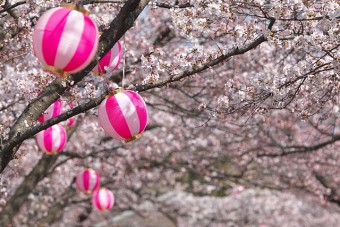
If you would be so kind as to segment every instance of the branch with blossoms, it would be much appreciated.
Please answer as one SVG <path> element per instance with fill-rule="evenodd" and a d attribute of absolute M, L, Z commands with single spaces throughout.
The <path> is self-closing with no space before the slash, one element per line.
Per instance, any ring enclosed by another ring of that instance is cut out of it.
<path fill-rule="evenodd" d="M 5 142 L 2 148 L 2 171 L 10 160 L 10 157 L 16 152 L 11 152 L 16 146 L 37 133 L 53 125 L 66 120 L 71 117 L 91 109 L 99 105 L 110 91 L 107 91 L 100 96 L 82 105 L 80 105 L 54 118 L 30 128 L 26 128 L 27 121 L 31 122 L 31 125 L 35 121 L 33 117 L 39 117 L 42 112 L 42 106 L 46 107 L 46 103 L 50 104 L 51 98 L 55 96 L 58 98 L 58 91 L 65 92 L 65 88 L 60 84 L 62 83 L 61 79 L 57 79 L 42 92 L 42 94 L 38 96 L 24 112 L 26 117 L 20 117 L 11 131 L 11 135 L 9 140 Z M 234 56 L 243 54 L 255 48 L 267 40 L 264 35 L 263 35 L 243 47 L 238 47 L 226 54 L 224 54 L 204 65 L 196 67 L 193 69 L 159 82 L 153 84 L 137 85 L 132 89 L 140 92 L 156 88 L 162 87 L 177 81 L 180 81 L 186 78 L 194 75 L 221 63 Z M 40 109 L 34 110 L 34 106 Z M 43 104 L 39 104 L 39 102 L 43 102 Z M 53 90 L 56 91 L 51 94 Z M 55 101 L 53 98 L 51 102 Z M 48 88 L 52 90 L 51 92 Z"/>
<path fill-rule="evenodd" d="M 65 81 L 59 78 L 55 80 L 52 84 L 45 88 L 41 94 L 34 100 L 30 104 L 24 111 L 15 124 L 10 132 L 10 139 L 3 143 L 1 155 L 1 171 L 3 171 L 23 141 L 40 131 L 80 113 L 99 105 L 107 93 L 102 94 L 99 98 L 92 100 L 84 105 L 75 108 L 63 114 L 58 117 L 37 126 L 33 126 L 36 120 L 45 109 L 61 95 L 65 92 L 68 86 L 74 86 L 85 77 L 96 64 L 96 59 L 90 63 L 90 65 L 80 72 L 72 76 L 72 77 L 67 86 L 64 86 Z M 120 12 L 115 19 L 111 22 L 110 27 L 104 31 L 100 39 L 99 54 L 98 52 L 99 58 L 103 57 L 105 54 L 114 44 L 133 24 L 133 20 L 130 19 L 131 15 L 135 19 L 147 4 L 150 1 L 134 1 L 130 0 L 122 8 Z M 234 56 L 243 54 L 250 50 L 255 48 L 266 40 L 265 36 L 263 35 L 258 38 L 244 47 L 236 48 L 227 54 L 223 54 L 219 57 L 204 65 L 165 80 L 154 84 L 140 85 L 136 86 L 135 90 L 140 92 L 154 88 L 164 86 L 173 82 L 178 81 L 203 71 L 209 68 L 219 64 L 228 59 Z M 270 29 L 276 20 L 271 20 L 268 29 Z M 110 39 L 107 37 L 115 37 Z M 136 11 L 131 11 L 133 9 Z"/>
<path fill-rule="evenodd" d="M 173 4 L 173 5 L 165 3 L 156 2 L 155 4 L 157 7 L 170 9 L 173 8 L 187 8 L 194 7 L 194 5 L 189 3 L 179 4 Z"/>
<path fill-rule="evenodd" d="M 8 1 L 9 0 L 5 0 L 5 2 L 3 6 L 1 7 L 4 9 L 0 10 L 0 14 L 7 12 L 9 15 L 15 19 L 18 19 L 18 17 L 15 11 L 13 10 L 17 7 L 26 3 L 28 2 L 24 1 L 16 2 L 16 3 L 11 5 Z"/>
<path fill-rule="evenodd" d="M 333 184 L 332 180 L 328 177 L 324 176 L 320 173 L 315 171 L 313 171 L 313 174 L 315 177 L 320 183 L 322 185 L 326 188 L 327 188 L 329 193 L 325 194 L 324 196 L 327 200 L 340 206 L 340 191 L 336 184 L 337 183 Z"/>

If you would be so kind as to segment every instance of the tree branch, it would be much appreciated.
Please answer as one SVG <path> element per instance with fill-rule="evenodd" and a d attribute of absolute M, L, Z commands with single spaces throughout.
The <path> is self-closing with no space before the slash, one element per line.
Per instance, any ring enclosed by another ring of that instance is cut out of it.
<path fill-rule="evenodd" d="M 257 155 L 257 157 L 278 157 L 290 155 L 295 154 L 299 154 L 312 152 L 320 149 L 334 143 L 338 141 L 340 141 L 340 135 L 335 135 L 337 136 L 334 136 L 330 139 L 326 141 L 320 143 L 313 146 L 295 146 L 279 147 L 284 151 L 280 153 L 265 153 Z"/>
<path fill-rule="evenodd" d="M 18 6 L 22 5 L 27 3 L 27 1 L 21 1 L 16 3 L 12 5 L 9 5 L 7 1 L 6 1 L 4 6 L 3 7 L 3 8 L 4 9 L 0 10 L 0 14 L 4 13 L 5 12 L 9 12 L 10 14 L 10 11 Z"/>
<path fill-rule="evenodd" d="M 94 99 L 82 105 L 77 106 L 77 107 L 54 118 L 42 123 L 32 127 L 28 129 L 26 128 L 24 132 L 12 137 L 6 142 L 2 150 L 7 152 L 11 155 L 16 154 L 11 149 L 15 148 L 16 145 L 21 143 L 25 140 L 29 138 L 40 131 L 45 129 L 53 125 L 61 122 L 66 120 L 71 117 L 91 109 L 99 105 L 104 99 L 107 93 L 103 93 L 100 97 Z M 185 71 L 179 75 L 175 76 L 163 81 L 154 84 L 136 85 L 135 90 L 140 92 L 156 88 L 165 86 L 170 83 L 181 80 L 203 71 L 211 67 L 215 66 L 232 57 L 243 54 L 257 47 L 262 43 L 266 41 L 264 34 L 257 39 L 241 48 L 236 48 L 227 54 L 221 56 L 213 60 L 202 66 L 194 68 L 193 70 Z M 9 161 L 5 164 L 7 165 L 10 160 L 10 156 L 4 161 Z M 42 93 L 37 99 L 42 95 L 41 99 L 45 98 Z M 37 117 L 41 115 L 40 111 Z M 48 94 L 48 90 L 44 93 Z M 3 166 L 1 170 L 2 171 L 5 166 Z M 80 77 L 83 74 L 79 73 Z M 59 78 L 56 80 L 60 80 Z M 50 96 L 47 97 L 50 98 Z M 58 98 L 58 96 L 55 97 Z"/>
<path fill-rule="evenodd" d="M 267 40 L 263 34 L 262 36 L 261 36 L 250 43 L 241 48 L 236 48 L 230 52 L 226 54 L 224 54 L 213 60 L 209 62 L 204 65 L 196 67 L 193 69 L 188 71 L 184 71 L 184 72 L 180 74 L 162 81 L 152 84 L 144 84 L 146 85 L 141 84 L 136 86 L 135 90 L 140 91 L 144 91 L 165 86 L 166 85 L 173 82 L 182 80 L 183 79 L 189 77 L 193 75 L 201 72 L 207 69 L 217 65 L 225 61 L 234 56 L 240 55 L 245 53 L 255 48 Z"/>
<path fill-rule="evenodd" d="M 181 4 L 180 5 L 178 4 L 172 5 L 164 3 L 158 3 L 157 1 L 156 5 L 157 7 L 170 9 L 173 8 L 186 8 L 193 7 L 195 6 L 189 3 Z"/>

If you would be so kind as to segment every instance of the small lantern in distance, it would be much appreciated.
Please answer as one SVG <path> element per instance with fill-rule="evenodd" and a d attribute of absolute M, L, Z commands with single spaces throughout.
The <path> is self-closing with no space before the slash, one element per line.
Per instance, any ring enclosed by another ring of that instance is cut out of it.
<path fill-rule="evenodd" d="M 100 177 L 98 173 L 95 170 L 91 169 L 86 169 L 77 175 L 76 180 L 76 185 L 78 190 L 86 194 L 90 194 L 94 191 L 100 188 Z"/>
<path fill-rule="evenodd" d="M 67 135 L 66 131 L 63 126 L 59 125 L 52 125 L 54 126 L 48 128 L 45 130 L 41 131 L 36 135 L 37 143 L 40 149 L 48 154 L 52 154 L 54 155 L 62 151 L 65 146 L 67 142 Z"/>
<path fill-rule="evenodd" d="M 105 211 L 110 209 L 113 207 L 115 199 L 113 193 L 109 190 L 105 188 L 102 188 L 94 192 L 92 200 L 94 207 L 100 211 Z"/>
<path fill-rule="evenodd" d="M 67 119 L 66 124 L 67 128 L 70 128 L 75 125 L 76 121 L 74 117 L 69 117 L 71 118 Z"/>
<path fill-rule="evenodd" d="M 123 55 L 123 51 L 120 42 L 118 41 L 113 47 L 99 62 L 93 69 L 92 72 L 95 74 L 101 75 L 105 73 L 105 69 L 110 70 L 108 71 L 112 72 L 117 68 L 121 61 Z"/>
<path fill-rule="evenodd" d="M 59 116 L 62 110 L 62 104 L 60 98 L 58 100 L 48 107 L 48 108 L 38 119 L 39 122 L 43 122 L 53 118 Z"/>

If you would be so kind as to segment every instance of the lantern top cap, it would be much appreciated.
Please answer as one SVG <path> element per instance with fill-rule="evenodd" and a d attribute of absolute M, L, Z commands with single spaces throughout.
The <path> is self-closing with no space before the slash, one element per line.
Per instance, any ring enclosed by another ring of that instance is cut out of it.
<path fill-rule="evenodd" d="M 82 5 L 77 5 L 73 3 L 67 3 L 65 4 L 61 4 L 61 7 L 67 8 L 78 11 L 86 15 L 88 15 L 91 13 L 85 9 Z"/>
<path fill-rule="evenodd" d="M 125 89 L 122 87 L 120 87 L 114 90 L 109 92 L 109 94 L 105 97 L 107 98 L 111 96 L 113 96 L 124 91 Z"/>
<path fill-rule="evenodd" d="M 132 137 L 125 140 L 125 143 L 128 143 L 135 140 L 140 138 L 141 137 L 141 133 L 140 133 L 136 135 L 135 135 Z"/>

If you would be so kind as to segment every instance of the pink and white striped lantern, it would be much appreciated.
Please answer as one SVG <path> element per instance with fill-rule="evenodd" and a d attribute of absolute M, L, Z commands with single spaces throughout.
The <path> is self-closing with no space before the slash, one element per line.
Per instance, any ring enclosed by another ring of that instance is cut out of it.
<path fill-rule="evenodd" d="M 87 169 L 77 175 L 76 180 L 76 185 L 78 190 L 84 193 L 89 194 L 98 189 L 99 189 L 100 185 L 100 177 L 98 173 L 95 170 L 91 169 Z"/>
<path fill-rule="evenodd" d="M 74 117 L 69 117 L 71 118 L 67 119 L 66 124 L 67 128 L 69 128 L 75 125 L 76 121 Z"/>
<path fill-rule="evenodd" d="M 93 204 L 96 208 L 97 209 L 101 211 L 105 211 L 111 209 L 113 206 L 115 201 L 113 193 L 109 190 L 105 188 L 102 188 L 94 192 L 92 202 Z"/>
<path fill-rule="evenodd" d="M 121 61 L 123 55 L 123 51 L 120 42 L 118 41 L 113 47 L 100 61 L 93 69 L 92 72 L 94 72 L 96 74 L 103 75 L 101 74 L 105 73 L 105 69 L 109 70 L 111 72 L 115 70 L 117 68 Z"/>
<path fill-rule="evenodd" d="M 133 91 L 126 90 L 111 96 L 107 97 L 99 106 L 98 115 L 99 121 L 101 126 L 107 134 L 116 139 L 122 141 L 129 142 L 135 139 L 140 137 L 141 133 L 145 130 L 148 120 L 148 115 L 146 105 L 143 99 L 140 95 Z"/>
<path fill-rule="evenodd" d="M 43 122 L 53 118 L 60 115 L 60 114 L 62 110 L 62 104 L 60 99 L 58 99 L 58 100 L 48 107 L 48 108 L 38 119 L 39 122 Z"/>
<path fill-rule="evenodd" d="M 42 62 L 45 70 L 59 75 L 64 76 L 65 72 L 72 73 L 78 72 L 84 68 L 90 63 L 96 52 L 98 47 L 98 30 L 96 25 L 90 17 L 84 13 L 70 8 L 58 7 L 49 10 L 42 15 L 35 26 L 33 33 L 33 47 L 36 57 Z"/>
<path fill-rule="evenodd" d="M 65 146 L 67 142 L 67 134 L 65 128 L 60 125 L 52 125 L 54 126 L 48 128 L 45 130 L 41 131 L 36 135 L 37 143 L 40 149 L 44 151 L 48 154 L 56 154 L 62 151 L 62 150 Z"/>

